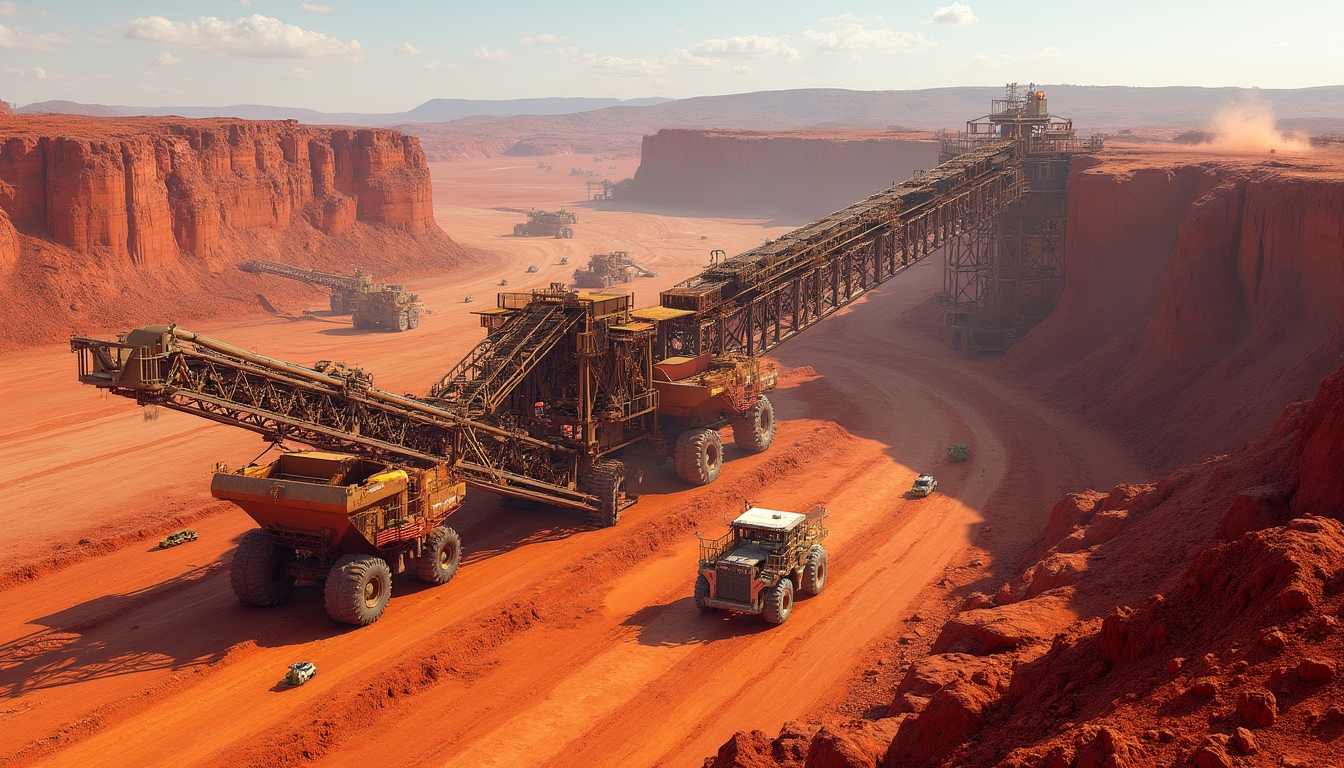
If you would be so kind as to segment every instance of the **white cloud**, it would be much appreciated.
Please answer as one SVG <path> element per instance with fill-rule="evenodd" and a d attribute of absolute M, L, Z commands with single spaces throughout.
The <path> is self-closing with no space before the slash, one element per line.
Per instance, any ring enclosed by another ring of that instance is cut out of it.
<path fill-rule="evenodd" d="M 924 23 L 928 24 L 955 26 L 965 26 L 979 21 L 970 7 L 959 2 L 954 2 L 950 5 L 941 7 L 936 10 L 931 18 Z"/>
<path fill-rule="evenodd" d="M 543 32 L 537 35 L 523 38 L 522 42 L 527 44 L 538 43 L 547 44 L 557 42 L 566 38 L 558 37 L 550 33 Z"/>
<path fill-rule="evenodd" d="M 473 53 L 475 58 L 485 60 L 490 60 L 507 61 L 512 57 L 509 53 L 501 49 L 491 50 L 484 46 Z"/>
<path fill-rule="evenodd" d="M 865 50 L 874 50 L 896 52 L 915 52 L 934 47 L 936 42 L 918 33 L 896 32 L 889 28 L 868 29 L 847 16 L 824 20 L 831 22 L 831 29 L 827 31 L 812 29 L 804 31 L 803 38 L 815 44 L 819 51 L 844 51 L 855 52 Z"/>
<path fill-rule="evenodd" d="M 302 68 L 294 68 L 289 71 L 294 79 L 303 80 L 310 80 L 315 77 L 314 73 L 309 70 Z"/>
<path fill-rule="evenodd" d="M 251 5 L 251 0 L 238 0 L 234 4 L 235 6 L 250 7 Z"/>
<path fill-rule="evenodd" d="M 753 35 L 739 36 L 729 38 L 704 40 L 691 48 L 691 53 L 696 56 L 710 58 L 740 58 L 755 59 L 772 58 L 795 59 L 801 55 L 782 38 Z"/>
<path fill-rule="evenodd" d="M 206 16 L 193 21 L 173 21 L 160 16 L 135 19 L 127 23 L 124 38 L 156 42 L 217 55 L 269 59 L 336 59 L 360 61 L 366 58 L 358 41 L 345 42 L 314 31 L 283 23 L 277 19 L 256 14 L 230 22 Z"/>
<path fill-rule="evenodd" d="M 36 18 L 47 18 L 51 15 L 49 11 L 44 9 L 34 10 L 27 10 L 23 4 L 6 0 L 0 2 L 0 16 L 14 17 L 25 16 Z"/>
<path fill-rule="evenodd" d="M 573 56 L 578 54 L 580 49 L 574 46 L 568 46 L 566 47 L 557 47 L 550 52 L 563 57 Z"/>
<path fill-rule="evenodd" d="M 422 68 L 433 71 L 434 70 L 448 70 L 454 68 L 454 64 L 450 62 L 433 61 L 429 61 L 422 64 Z"/>
<path fill-rule="evenodd" d="M 971 66 L 979 66 L 998 67 L 1018 64 L 1046 59 L 1063 57 L 1062 52 L 1058 48 L 1050 47 L 1034 53 L 1024 54 L 973 55 L 970 60 Z"/>
<path fill-rule="evenodd" d="M 40 80 L 51 79 L 51 75 L 47 73 L 45 69 L 41 67 L 34 67 L 30 69 L 21 69 L 10 67 L 6 67 L 6 73 L 13 76 L 37 79 Z"/>
<path fill-rule="evenodd" d="M 53 51 L 68 42 L 67 38 L 54 34 L 43 34 L 29 33 L 22 30 L 0 25 L 0 49 L 6 49 L 40 51 Z"/>
<path fill-rule="evenodd" d="M 612 56 L 597 56 L 593 54 L 585 54 L 578 58 L 578 62 L 598 70 L 616 75 L 627 76 L 649 75 L 664 72 L 668 66 L 658 61 L 643 59 L 628 59 Z"/>
<path fill-rule="evenodd" d="M 423 53 L 423 47 L 414 45 L 408 42 L 395 47 L 394 51 L 400 54 L 413 56 Z"/>
<path fill-rule="evenodd" d="M 151 63 L 156 66 L 166 67 L 167 66 L 175 66 L 181 64 L 183 60 L 167 52 L 161 52 L 152 59 Z"/>
<path fill-rule="evenodd" d="M 741 65 L 733 68 L 733 72 L 747 75 L 754 74 L 754 70 L 751 66 Z"/>
<path fill-rule="evenodd" d="M 19 15 L 20 6 L 14 2 L 0 2 L 0 16 L 13 17 Z"/>
<path fill-rule="evenodd" d="M 305 2 L 303 2 L 298 4 L 298 9 L 302 11 L 321 13 L 329 13 L 333 10 L 332 6 Z"/>

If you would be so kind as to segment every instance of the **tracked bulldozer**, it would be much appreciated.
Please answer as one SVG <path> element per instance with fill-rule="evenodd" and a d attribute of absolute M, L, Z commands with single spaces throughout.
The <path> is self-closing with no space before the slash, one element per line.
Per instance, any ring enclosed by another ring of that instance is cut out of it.
<path fill-rule="evenodd" d="M 562 208 L 557 212 L 550 212 L 534 209 L 528 213 L 528 222 L 516 224 L 513 231 L 514 236 L 525 237 L 553 237 L 557 239 L 573 239 L 574 232 L 571 225 L 577 222 L 577 215 Z"/>
<path fill-rule="evenodd" d="M 423 306 L 417 294 L 407 292 L 402 285 L 375 282 L 373 276 L 357 268 L 353 276 L 304 268 L 269 261 L 253 259 L 238 266 L 241 271 L 256 274 L 272 274 L 310 284 L 326 286 L 331 289 L 330 308 L 334 314 L 351 314 L 355 328 L 405 331 L 418 327 Z"/>
<path fill-rule="evenodd" d="M 588 269 L 575 270 L 573 280 L 573 286 L 583 288 L 609 288 L 618 283 L 631 283 L 634 276 L 647 277 L 656 277 L 659 273 L 645 269 L 634 262 L 630 257 L 628 251 L 614 251 L 606 254 L 595 254 L 590 257 Z"/>

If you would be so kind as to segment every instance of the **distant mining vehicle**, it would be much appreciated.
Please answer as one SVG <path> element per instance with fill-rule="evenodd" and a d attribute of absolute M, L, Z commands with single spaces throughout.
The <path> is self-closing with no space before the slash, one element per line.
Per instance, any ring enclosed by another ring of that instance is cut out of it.
<path fill-rule="evenodd" d="M 658 273 L 643 268 L 630 259 L 629 251 L 615 251 L 605 254 L 595 254 L 590 257 L 588 269 L 575 270 L 573 284 L 577 287 L 609 288 L 616 283 L 630 283 L 635 275 L 642 277 L 657 277 Z"/>
<path fill-rule="evenodd" d="M 516 224 L 513 232 L 514 236 L 541 237 L 549 236 L 559 239 L 572 239 L 574 234 L 571 225 L 577 222 L 577 215 L 562 208 L 557 212 L 549 212 L 534 209 L 528 213 L 528 222 Z"/>
<path fill-rule="evenodd" d="M 957 463 L 966 461 L 969 457 L 969 450 L 968 446 L 959 444 L 954 444 L 949 446 L 948 455 L 951 462 Z"/>
<path fill-rule="evenodd" d="M 814 595 L 824 590 L 827 576 L 827 553 L 820 543 L 829 533 L 824 526 L 825 508 L 818 506 L 806 515 L 751 506 L 732 523 L 730 533 L 713 540 L 700 538 L 699 570 L 694 589 L 694 601 L 700 612 L 709 613 L 721 608 L 746 613 L 763 614 L 766 621 L 780 625 L 790 617 L 796 591 Z"/>
<path fill-rule="evenodd" d="M 531 263 L 526 269 L 526 273 L 535 273 L 539 272 L 539 266 Z"/>
<path fill-rule="evenodd" d="M 405 331 L 418 327 L 423 306 L 416 294 L 409 293 L 400 285 L 375 282 L 372 275 L 357 269 L 353 276 L 325 272 L 262 260 L 252 260 L 239 265 L 240 270 L 255 274 L 273 274 L 307 283 L 331 287 L 330 309 L 334 314 L 352 314 L 355 328 L 378 328 L 397 331 Z"/>
<path fill-rule="evenodd" d="M 393 574 L 411 568 L 422 581 L 443 585 L 455 575 L 462 555 L 460 536 L 445 524 L 448 515 L 460 506 L 466 492 L 445 463 L 422 469 L 338 453 L 311 451 L 283 454 L 273 462 L 231 470 L 218 465 L 211 486 L 212 496 L 238 505 L 262 527 L 246 533 L 232 559 L 231 583 L 238 600 L 247 605 L 274 606 L 289 600 L 297 579 L 323 581 L 326 612 L 336 621 L 363 626 L 378 620 L 390 598 Z"/>

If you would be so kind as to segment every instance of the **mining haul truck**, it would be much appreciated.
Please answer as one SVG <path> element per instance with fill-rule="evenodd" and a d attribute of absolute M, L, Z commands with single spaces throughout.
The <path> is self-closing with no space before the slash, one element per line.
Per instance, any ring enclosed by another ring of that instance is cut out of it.
<path fill-rule="evenodd" d="M 614 251 L 607 254 L 595 254 L 591 256 L 588 269 L 579 269 L 574 272 L 573 284 L 577 287 L 586 287 L 607 288 L 616 283 L 630 283 L 635 275 L 642 277 L 657 277 L 658 273 L 643 268 L 630 259 L 628 251 Z"/>
<path fill-rule="evenodd" d="M 559 239 L 572 239 L 574 233 L 571 225 L 577 222 L 577 215 L 562 208 L 557 212 L 549 212 L 534 209 L 528 213 L 528 222 L 516 224 L 513 232 L 514 236 L 543 237 L 549 236 Z"/>
<path fill-rule="evenodd" d="M 463 552 L 458 534 L 445 524 L 448 515 L 462 504 L 466 490 L 445 464 L 419 468 L 331 452 L 310 451 L 283 454 L 270 463 L 249 465 L 232 471 L 218 465 L 211 484 L 211 495 L 240 507 L 261 526 L 246 533 L 234 554 L 231 567 L 231 587 L 242 604 L 271 607 L 289 600 L 297 579 L 324 581 L 324 600 L 327 613 L 336 621 L 363 626 L 378 620 L 390 598 L 393 574 L 410 568 L 422 581 L 438 585 L 453 579 Z"/>
<path fill-rule="evenodd" d="M 763 615 L 766 621 L 779 625 L 790 617 L 796 591 L 811 595 L 819 594 L 824 588 L 827 576 L 827 553 L 820 543 L 829 533 L 824 526 L 825 508 L 818 506 L 806 515 L 751 506 L 731 524 L 729 533 L 718 539 L 700 539 L 699 573 L 695 581 L 694 602 L 700 611 L 707 613 L 722 609 Z"/>

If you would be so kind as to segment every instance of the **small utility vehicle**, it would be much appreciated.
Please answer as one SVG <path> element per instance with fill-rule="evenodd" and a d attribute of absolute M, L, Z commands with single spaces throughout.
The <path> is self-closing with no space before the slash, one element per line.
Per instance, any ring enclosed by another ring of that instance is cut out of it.
<path fill-rule="evenodd" d="M 172 547 L 188 542 L 197 540 L 197 534 L 194 530 L 186 529 L 169 535 L 160 541 L 158 546 L 162 549 L 166 549 Z"/>
<path fill-rule="evenodd" d="M 298 686 L 302 685 L 312 678 L 316 673 L 316 668 L 313 663 L 304 661 L 292 664 L 288 669 L 285 678 L 285 682 L 291 686 Z"/>
<path fill-rule="evenodd" d="M 916 479 L 909 493 L 913 498 L 921 498 L 926 497 L 932 493 L 937 487 L 937 482 L 935 478 L 930 475 L 924 474 L 920 474 Z"/>

